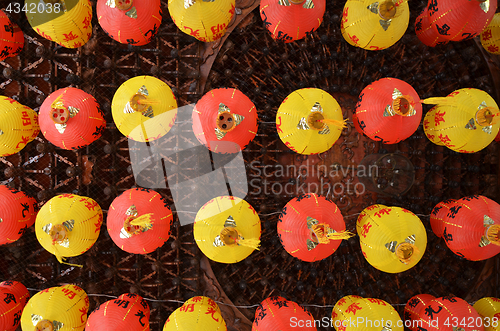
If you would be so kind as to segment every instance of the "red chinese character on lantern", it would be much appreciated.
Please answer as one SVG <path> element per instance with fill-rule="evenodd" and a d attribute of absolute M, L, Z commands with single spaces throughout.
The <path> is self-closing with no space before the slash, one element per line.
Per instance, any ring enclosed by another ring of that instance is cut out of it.
<path fill-rule="evenodd" d="M 383 214 L 388 215 L 390 214 L 388 213 L 392 210 L 389 208 L 384 208 L 380 210 L 373 215 L 380 217 L 378 218 L 381 218 Z"/>
<path fill-rule="evenodd" d="M 39 30 L 39 28 L 36 28 L 38 34 L 42 36 L 42 37 L 51 41 L 53 41 L 53 40 L 50 36 L 46 34 L 42 31 Z"/>
<path fill-rule="evenodd" d="M 349 7 L 345 7 L 343 11 L 341 24 L 343 25 L 344 24 L 348 21 L 348 11 Z"/>
<path fill-rule="evenodd" d="M 73 292 L 66 288 L 65 288 L 61 290 L 66 296 L 68 296 L 69 299 L 73 299 L 76 295 L 77 294 Z"/>
<path fill-rule="evenodd" d="M 193 304 L 183 305 L 180 309 L 180 311 L 187 312 L 194 312 L 194 302 Z"/>
<path fill-rule="evenodd" d="M 440 133 L 439 138 L 446 146 L 451 147 L 449 146 L 453 147 L 455 146 L 450 144 L 451 140 L 446 134 L 444 137 L 442 133 L 441 135 Z"/>
<path fill-rule="evenodd" d="M 229 13 L 232 17 L 233 16 L 235 11 L 235 7 L 232 3 L 231 5 L 231 9 L 230 7 Z"/>
<path fill-rule="evenodd" d="M 23 111 L 22 113 L 22 117 L 21 117 L 23 124 L 23 126 L 26 126 L 31 124 L 31 120 L 27 112 L 28 111 Z"/>
<path fill-rule="evenodd" d="M 428 129 L 429 122 L 426 118 L 423 123 L 425 129 Z"/>
<path fill-rule="evenodd" d="M 199 296 L 195 297 L 194 297 L 190 300 L 193 302 L 199 302 L 203 300 L 203 298 Z"/>
<path fill-rule="evenodd" d="M 81 315 L 81 323 L 85 323 L 84 316 L 87 316 L 87 311 L 86 307 L 83 307 L 79 309 L 79 312 L 83 313 Z"/>
<path fill-rule="evenodd" d="M 66 34 L 63 33 L 64 36 L 63 41 L 65 41 L 65 42 L 74 40 L 78 38 L 77 34 L 76 36 L 71 30 L 70 33 Z"/>
<path fill-rule="evenodd" d="M 357 46 L 358 44 L 359 38 L 357 36 L 353 35 L 354 36 L 349 36 L 349 37 L 353 43 Z"/>
<path fill-rule="evenodd" d="M 435 126 L 437 126 L 441 123 L 439 122 L 443 122 L 445 121 L 444 118 L 443 118 L 446 113 L 446 112 L 439 113 L 441 112 L 437 111 L 435 115 L 435 120 L 434 118 L 435 124 Z"/>
<path fill-rule="evenodd" d="M 83 23 L 84 27 L 83 25 L 83 28 L 86 29 L 90 26 L 91 20 L 91 16 L 87 17 L 85 17 L 85 18 L 82 23 Z"/>
<path fill-rule="evenodd" d="M 386 306 L 386 304 L 383 300 L 379 299 L 372 298 L 368 298 L 367 300 L 372 303 L 377 303 L 375 304 Z"/>
<path fill-rule="evenodd" d="M 344 321 L 342 321 L 338 327 L 337 325 L 337 331 L 346 331 L 346 326 L 344 325 Z"/>
<path fill-rule="evenodd" d="M 220 320 L 217 318 L 215 318 L 214 313 L 218 312 L 212 307 L 208 307 L 208 311 L 204 314 L 211 314 L 212 319 L 217 322 Z"/>
<path fill-rule="evenodd" d="M 361 236 L 362 234 L 366 239 L 366 235 L 369 231 L 369 230 L 372 226 L 372 224 L 370 223 L 365 223 L 362 228 Z"/>
<path fill-rule="evenodd" d="M 29 141 L 29 137 L 26 137 L 22 136 L 21 141 L 20 140 L 16 146 L 16 149 L 19 148 L 19 145 L 24 144 L 26 145 Z"/>
<path fill-rule="evenodd" d="M 362 309 L 362 307 L 360 307 L 358 303 L 354 302 L 356 303 L 352 303 L 346 310 L 346 313 L 353 313 L 351 314 L 355 315 L 357 311 Z"/>
<path fill-rule="evenodd" d="M 499 47 L 495 45 L 492 45 L 488 46 L 488 51 L 492 53 L 495 53 L 499 51 Z"/>
<path fill-rule="evenodd" d="M 278 118 L 278 120 L 276 126 L 278 134 L 279 133 L 283 133 L 282 128 L 281 130 L 282 120 L 280 115 Z"/>
<path fill-rule="evenodd" d="M 337 304 L 340 306 L 341 306 L 347 301 L 345 300 L 347 299 L 343 298 L 339 300 Z"/>
<path fill-rule="evenodd" d="M 189 34 L 194 37 L 199 37 L 199 28 L 198 30 L 194 30 L 191 28 L 187 26 L 184 26 L 184 29 L 186 29 L 190 30 Z"/>
<path fill-rule="evenodd" d="M 97 202 L 93 201 L 91 201 L 85 198 L 81 198 L 79 201 L 84 203 L 85 207 L 89 210 L 94 210 L 95 207 L 98 206 Z"/>
<path fill-rule="evenodd" d="M 482 33 L 482 39 L 485 41 L 487 41 L 491 39 L 492 37 L 492 30 L 490 29 L 486 30 Z"/>

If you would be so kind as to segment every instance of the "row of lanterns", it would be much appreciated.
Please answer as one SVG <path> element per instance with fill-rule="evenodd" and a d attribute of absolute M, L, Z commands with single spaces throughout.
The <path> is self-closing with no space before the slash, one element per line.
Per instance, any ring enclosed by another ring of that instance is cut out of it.
<path fill-rule="evenodd" d="M 282 297 L 270 297 L 262 301 L 256 310 L 252 330 L 259 331 L 295 330 L 298 326 L 301 330 L 317 330 L 318 324 L 323 327 L 332 326 L 337 330 L 403 330 L 405 326 L 412 331 L 425 330 L 499 330 L 500 298 L 485 297 L 475 302 L 473 306 L 462 299 L 454 296 L 435 297 L 429 294 L 420 294 L 412 297 L 404 307 L 404 322 L 394 308 L 383 300 L 375 298 L 365 298 L 354 295 L 345 296 L 336 303 L 329 319 L 315 320 L 313 316 L 301 306 Z M 89 299 L 84 290 L 74 284 L 48 288 L 37 293 L 32 298 L 24 285 L 15 281 L 5 281 L 0 284 L 0 293 L 4 298 L 0 303 L 0 329 L 8 331 L 15 331 L 20 324 L 23 330 L 49 331 L 60 330 L 110 330 L 149 331 L 150 308 L 145 299 L 136 294 L 126 293 L 103 303 L 88 316 Z M 163 331 L 182 330 L 207 330 L 220 331 L 228 329 L 216 302 L 205 296 L 195 296 L 187 301 L 172 313 L 164 324 Z"/>
<path fill-rule="evenodd" d="M 500 131 L 499 109 L 494 99 L 484 91 L 471 88 L 457 90 L 445 97 L 438 97 L 421 100 L 415 90 L 404 81 L 393 78 L 383 78 L 365 87 L 359 97 L 353 116 L 353 122 L 357 131 L 373 140 L 393 144 L 408 138 L 416 131 L 421 121 L 423 103 L 436 105 L 425 116 L 423 123 L 425 135 L 434 143 L 462 153 L 472 153 L 482 150 L 492 142 Z M 94 97 L 79 89 L 69 87 L 55 91 L 47 97 L 40 108 L 39 114 L 10 98 L 0 96 L 0 143 L 0 156 L 7 156 L 18 152 L 37 136 L 40 130 L 52 144 L 65 149 L 78 149 L 89 145 L 100 137 L 106 125 L 103 113 Z M 328 151 L 339 138 L 345 125 L 340 104 L 324 90 L 313 88 L 305 88 L 293 92 L 281 103 L 276 116 L 276 126 L 277 132 L 284 144 L 299 154 L 316 154 Z M 128 80 L 120 86 L 113 97 L 112 108 L 113 119 L 120 132 L 132 140 L 143 142 L 153 141 L 167 134 L 174 124 L 177 116 L 177 102 L 169 86 L 159 79 L 148 76 L 139 76 Z M 192 114 L 193 131 L 198 140 L 213 152 L 222 153 L 234 153 L 244 149 L 257 133 L 257 111 L 252 101 L 239 90 L 222 88 L 210 91 L 199 100 Z"/>
<path fill-rule="evenodd" d="M 90 198 L 71 194 L 63 194 L 50 199 L 38 212 L 36 201 L 22 192 L 0 185 L 1 209 L 1 244 L 7 244 L 16 241 L 34 222 L 36 235 L 40 245 L 62 262 L 67 257 L 79 256 L 89 250 L 98 238 L 103 220 L 102 210 L 96 201 Z M 362 252 L 368 263 L 383 272 L 396 273 L 405 271 L 416 265 L 425 253 L 427 242 L 426 231 L 418 216 L 403 208 L 372 204 L 360 213 L 356 225 Z M 317 194 L 306 194 L 294 198 L 284 206 L 277 224 L 278 236 L 285 250 L 294 257 L 307 262 L 319 261 L 333 254 L 343 240 L 355 236 L 346 230 L 344 219 L 336 204 Z M 208 258 L 220 263 L 235 263 L 244 259 L 260 246 L 261 222 L 257 212 L 247 201 L 231 196 L 221 196 L 211 200 L 201 207 L 196 216 L 193 230 L 196 243 Z M 457 255 L 475 261 L 488 259 L 500 253 L 500 205 L 491 199 L 477 195 L 463 198 L 455 201 L 449 200 L 441 202 L 433 209 L 430 219 L 433 232 L 444 239 L 449 248 Z M 121 249 L 132 254 L 148 254 L 162 246 L 169 238 L 173 215 L 165 199 L 158 193 L 152 190 L 135 188 L 125 191 L 112 202 L 107 217 L 107 230 L 112 240 Z"/>
<path fill-rule="evenodd" d="M 483 46 L 488 52 L 499 54 L 500 38 L 499 14 L 494 18 L 498 0 L 429 0 L 428 5 L 415 21 L 415 28 L 418 38 L 425 44 L 432 47 L 452 41 L 459 41 L 480 35 Z M 405 33 L 409 24 L 409 11 L 408 0 L 349 0 L 345 3 L 341 23 L 341 31 L 344 38 L 351 45 L 369 50 L 382 50 L 394 45 Z M 43 1 L 27 0 L 28 8 L 39 8 L 26 13 L 29 23 L 38 34 L 67 48 L 77 48 L 83 46 L 92 36 L 92 8 L 89 0 Z M 121 43 L 139 46 L 149 43 L 158 31 L 162 20 L 161 0 L 136 1 L 132 0 L 97 0 L 97 14 L 100 25 L 109 37 Z M 325 11 L 326 0 L 263 0 L 260 4 L 260 14 L 265 26 L 270 32 L 273 38 L 286 43 L 301 39 L 312 33 L 321 25 Z M 169 0 L 168 5 L 169 12 L 173 21 L 181 31 L 203 42 L 210 42 L 221 38 L 226 32 L 230 23 L 235 18 L 235 0 Z M 10 22 L 10 30 L 6 30 L 5 34 L 11 33 L 8 38 L 0 40 L 15 47 L 5 48 L 5 55 L 12 56 L 19 53 L 24 42 L 19 28 Z M 8 20 L 4 13 L 0 20 Z"/>

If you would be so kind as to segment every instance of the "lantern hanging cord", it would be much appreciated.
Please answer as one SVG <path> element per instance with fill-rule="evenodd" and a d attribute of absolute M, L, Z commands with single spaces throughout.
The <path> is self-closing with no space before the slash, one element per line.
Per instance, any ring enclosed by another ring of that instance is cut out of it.
<path fill-rule="evenodd" d="M 260 306 L 260 304 L 246 305 L 234 305 L 215 300 L 213 301 L 221 305 L 237 308 L 246 309 L 256 308 Z M 188 301 L 174 300 L 162 300 L 147 298 L 142 297 L 144 300 L 152 302 L 171 303 L 176 303 L 183 304 Z M 300 306 L 305 307 L 328 308 L 334 308 L 336 305 L 328 305 L 306 304 L 299 304 Z M 87 296 L 92 297 L 106 297 L 112 299 L 118 298 L 118 296 L 109 295 L 103 294 L 87 294 Z M 399 306 L 406 306 L 406 303 L 399 304 L 389 304 L 394 307 Z M 41 289 L 27 288 L 30 291 L 34 291 L 38 292 L 42 291 Z M 468 304 L 472 305 L 476 302 L 473 302 Z"/>

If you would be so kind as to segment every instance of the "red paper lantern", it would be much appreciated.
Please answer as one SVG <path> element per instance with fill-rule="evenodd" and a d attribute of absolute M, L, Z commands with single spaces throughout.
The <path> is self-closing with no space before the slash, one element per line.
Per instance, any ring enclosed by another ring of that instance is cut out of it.
<path fill-rule="evenodd" d="M 34 224 L 38 210 L 38 205 L 35 199 L 26 195 L 26 194 L 4 185 L 0 185 L 0 245 L 2 245 L 14 242 L 20 238 L 26 231 L 28 227 L 30 227 Z"/>
<path fill-rule="evenodd" d="M 251 100 L 239 90 L 231 88 L 219 88 L 206 93 L 197 103 L 192 115 L 193 125 L 193 130 L 198 140 L 213 152 L 226 154 L 231 153 L 236 153 L 244 149 L 255 136 L 258 128 L 257 121 L 257 110 Z"/>
<path fill-rule="evenodd" d="M 108 36 L 121 43 L 137 46 L 148 44 L 156 34 L 161 23 L 162 17 L 161 5 L 160 0 L 98 0 L 97 5 L 97 15 L 101 26 Z"/>
<path fill-rule="evenodd" d="M 448 44 L 448 40 L 444 38 L 435 31 L 430 24 L 428 14 L 427 8 L 422 11 L 422 12 L 417 18 L 415 22 L 415 31 L 417 36 L 421 42 L 430 47 L 434 47 L 440 45 Z"/>
<path fill-rule="evenodd" d="M 433 299 L 429 302 L 426 307 L 422 309 L 419 318 L 422 328 L 428 331 L 434 330 L 445 331 L 454 331 L 458 330 L 467 331 L 483 331 L 484 329 L 480 316 L 474 308 L 461 298 L 450 296 Z"/>
<path fill-rule="evenodd" d="M 412 331 L 419 331 L 418 327 L 418 323 L 423 315 L 422 313 L 426 306 L 433 300 L 437 298 L 429 294 L 420 294 L 415 296 L 414 296 L 409 300 L 405 306 L 404 311 L 404 316 L 406 326 Z M 406 322 L 407 321 L 417 321 L 415 322 Z"/>
<path fill-rule="evenodd" d="M 408 84 L 401 80 L 393 78 L 383 78 L 374 82 L 363 89 L 356 105 L 356 116 L 360 128 L 366 136 L 375 141 L 382 141 L 387 144 L 392 144 L 397 143 L 411 136 L 417 129 L 420 123 L 422 115 L 422 108 L 419 97 L 415 90 Z"/>
<path fill-rule="evenodd" d="M 42 132 L 46 139 L 56 146 L 69 150 L 75 150 L 89 145 L 100 137 L 106 125 L 103 114 L 95 98 L 91 95 L 77 88 L 68 87 L 55 91 L 48 96 L 40 107 L 39 116 L 39 124 Z"/>
<path fill-rule="evenodd" d="M 448 40 L 459 41 L 473 38 L 486 29 L 496 12 L 497 4 L 496 0 L 433 0 L 429 0 L 427 8 L 429 16 L 429 21 L 431 26 L 439 35 Z"/>
<path fill-rule="evenodd" d="M 28 290 L 24 285 L 16 281 L 5 281 L 0 284 L 0 295 L 3 300 L 0 300 L 0 330 L 7 331 L 13 331 L 18 328 L 22 312 L 30 297 Z"/>
<path fill-rule="evenodd" d="M 22 31 L 17 24 L 13 23 L 4 12 L 0 9 L 0 61 L 2 61 L 9 57 L 17 56 L 22 50 L 24 46 L 24 35 Z"/>
<path fill-rule="evenodd" d="M 131 293 L 126 293 L 121 295 L 116 299 L 110 300 L 102 304 L 93 311 L 88 318 L 85 330 L 88 331 L 97 331 L 101 330 L 114 331 L 146 331 L 150 330 L 149 322 L 150 314 L 150 308 L 146 301 L 139 295 Z"/>
<path fill-rule="evenodd" d="M 483 196 L 475 195 L 459 199 L 449 206 L 449 211 L 443 221 L 443 237 L 448 247 L 456 254 L 472 261 L 478 261 L 488 259 L 500 253 L 500 205 L 494 201 Z"/>
<path fill-rule="evenodd" d="M 292 331 L 296 330 L 307 331 L 316 331 L 317 329 L 314 325 L 314 319 L 311 314 L 295 302 L 287 300 L 282 297 L 275 296 L 266 299 L 260 304 L 255 313 L 255 319 L 252 326 L 252 331 Z"/>
<path fill-rule="evenodd" d="M 324 197 L 313 194 L 306 194 L 293 199 L 286 204 L 280 216 L 277 227 L 278 231 L 278 235 L 283 246 L 288 253 L 297 258 L 304 261 L 311 262 L 321 260 L 329 256 L 335 252 L 341 243 L 342 239 L 347 239 L 350 235 L 345 232 L 346 226 L 342 215 L 336 204 L 328 200 Z"/>
<path fill-rule="evenodd" d="M 158 193 L 152 190 L 140 188 L 134 188 L 124 192 L 113 201 L 109 209 L 107 219 L 107 226 L 109 234 L 114 243 L 124 251 L 135 254 L 147 254 L 162 246 L 169 238 L 171 225 L 173 220 L 172 213 L 167 201 Z"/>
<path fill-rule="evenodd" d="M 433 209 L 430 216 L 430 221 L 431 227 L 436 236 L 442 238 L 444 229 L 443 225 L 443 221 L 448 213 L 451 205 L 453 205 L 456 200 L 452 199 L 448 199 L 450 200 L 445 200 L 437 204 Z"/>
<path fill-rule="evenodd" d="M 325 11 L 326 0 L 262 0 L 260 6 L 261 17 L 266 28 L 271 32 L 273 39 L 287 43 L 301 39 L 312 33 L 321 25 Z"/>

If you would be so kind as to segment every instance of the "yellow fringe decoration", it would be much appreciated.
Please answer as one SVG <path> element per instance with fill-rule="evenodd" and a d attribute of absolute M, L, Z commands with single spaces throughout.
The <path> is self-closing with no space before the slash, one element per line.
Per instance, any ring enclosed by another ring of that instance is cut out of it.
<path fill-rule="evenodd" d="M 324 120 L 319 120 L 320 122 L 333 125 L 338 127 L 340 128 L 344 128 L 347 126 L 346 119 L 344 119 L 341 121 L 336 120 L 332 119 L 322 119 Z"/>
<path fill-rule="evenodd" d="M 456 101 L 454 98 L 448 97 L 432 97 L 422 100 L 421 99 L 421 103 L 426 104 L 441 105 L 445 105 L 454 106 L 458 105 Z"/>
<path fill-rule="evenodd" d="M 155 105 L 160 104 L 160 101 L 156 100 L 154 100 L 146 98 L 147 99 L 142 100 L 138 100 L 137 103 L 137 104 L 142 105 Z"/>
<path fill-rule="evenodd" d="M 149 214 L 144 214 L 130 221 L 130 224 L 134 226 L 138 226 L 142 228 L 148 228 L 148 229 L 152 227 L 152 217 L 153 213 L 147 213 Z"/>
<path fill-rule="evenodd" d="M 261 242 L 260 240 L 255 238 L 250 238 L 252 239 L 246 239 L 236 240 L 237 244 L 241 245 L 242 246 L 249 247 L 257 250 L 261 250 L 259 248 Z"/>
<path fill-rule="evenodd" d="M 487 230 L 487 234 L 486 232 L 487 238 L 491 243 L 495 245 L 500 246 L 500 225 L 496 224 L 493 225 L 491 225 Z"/>
<path fill-rule="evenodd" d="M 62 256 L 62 255 L 57 248 L 58 247 L 54 245 L 54 254 L 59 263 L 64 264 L 71 266 L 83 268 L 83 265 L 74 264 L 68 263 L 64 261 L 66 258 Z"/>
<path fill-rule="evenodd" d="M 318 224 L 312 225 L 311 229 L 315 234 L 318 239 L 319 244 L 327 244 L 332 240 L 339 240 L 348 239 L 354 236 L 354 234 L 346 230 L 340 232 L 328 233 L 330 228 L 329 224 L 325 224 L 321 223 L 322 224 Z"/>
<path fill-rule="evenodd" d="M 399 260 L 405 264 L 410 264 L 415 256 L 418 256 L 420 252 L 416 245 L 404 242 L 399 245 L 398 246 L 395 253 Z M 411 248 L 411 253 L 412 254 L 407 257 L 406 258 L 407 253 Z"/>

